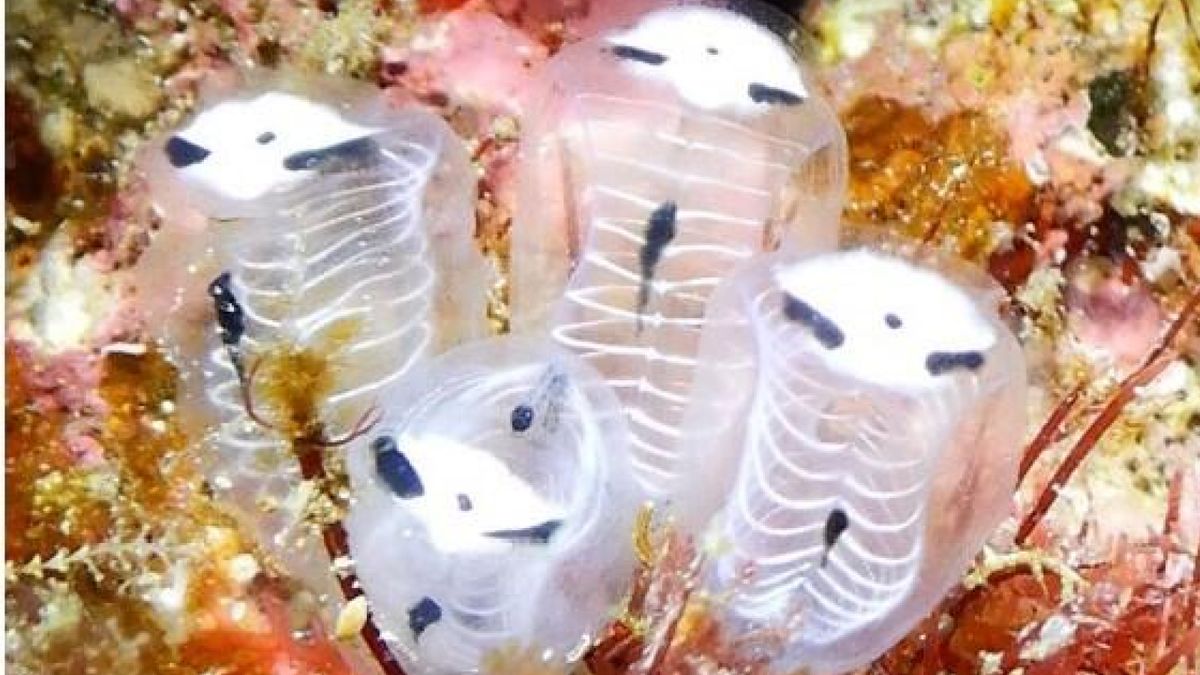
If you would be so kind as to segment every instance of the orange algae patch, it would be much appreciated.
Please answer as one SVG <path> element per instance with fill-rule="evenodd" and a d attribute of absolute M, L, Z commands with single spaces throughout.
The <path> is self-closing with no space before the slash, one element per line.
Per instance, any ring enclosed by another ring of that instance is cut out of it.
<path fill-rule="evenodd" d="M 293 612 L 284 596 L 284 590 L 269 582 L 256 583 L 250 598 L 243 600 L 252 619 L 234 622 L 226 612 L 212 608 L 202 616 L 203 626 L 195 631 L 179 649 L 179 659 L 182 666 L 201 673 L 215 670 L 232 675 L 256 675 L 266 673 L 306 673 L 325 675 L 349 673 L 350 669 L 338 652 L 334 644 L 323 636 L 308 635 L 297 637 L 292 616 Z M 211 577 L 202 587 L 221 589 L 222 583 Z"/>
<path fill-rule="evenodd" d="M 228 562 L 246 549 L 229 518 L 205 497 L 190 443 L 173 415 L 177 373 L 162 355 L 152 350 L 143 355 L 113 353 L 104 358 L 99 390 L 108 414 L 96 424 L 104 459 L 88 466 L 75 465 L 64 440 L 65 413 L 39 409 L 28 379 L 28 364 L 10 347 L 6 364 L 6 533 L 8 638 L 12 641 L 11 666 L 47 673 L 134 672 L 181 674 L 216 672 L 239 673 L 348 673 L 332 641 L 316 632 L 297 639 L 290 606 L 260 572 L 248 586 L 229 577 Z M 182 592 L 179 602 L 168 599 Z"/>
<path fill-rule="evenodd" d="M 47 411 L 37 406 L 26 380 L 26 365 L 11 346 L 6 346 L 5 509 L 5 554 L 8 561 L 24 561 L 38 555 L 45 558 L 61 547 L 73 548 L 103 539 L 109 529 L 109 506 L 87 496 L 87 490 L 80 484 L 84 472 L 74 468 L 62 436 L 67 414 L 57 410 Z M 47 487 L 58 493 L 47 500 Z M 69 519 L 69 525 L 63 527 L 64 519 Z"/>
<path fill-rule="evenodd" d="M 1006 234 L 1024 223 L 1032 213 L 1034 189 L 1021 168 L 1010 159 L 1008 137 L 985 114 L 972 110 L 957 112 L 934 124 L 918 110 L 888 99 L 869 96 L 861 99 L 842 115 L 849 143 L 851 172 L 845 215 L 851 226 L 866 224 L 893 228 L 915 239 L 951 240 L 957 253 L 971 260 L 981 261 L 995 251 Z"/>

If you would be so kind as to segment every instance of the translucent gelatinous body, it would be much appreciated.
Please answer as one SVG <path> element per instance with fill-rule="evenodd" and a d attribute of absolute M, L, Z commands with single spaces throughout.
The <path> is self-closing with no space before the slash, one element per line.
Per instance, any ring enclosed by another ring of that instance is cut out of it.
<path fill-rule="evenodd" d="M 690 467 L 686 491 L 678 505 L 684 524 L 704 533 L 712 551 L 707 583 L 725 601 L 733 631 L 781 629 L 788 638 L 775 663 L 788 670 L 802 666 L 817 672 L 838 672 L 870 662 L 913 626 L 959 578 L 990 532 L 1009 512 L 1024 425 L 1024 364 L 1018 344 L 996 315 L 997 289 L 951 265 L 931 270 L 895 257 L 861 250 L 807 257 L 765 256 L 727 283 L 714 298 L 703 346 L 695 401 L 687 416 L 688 444 L 703 443 L 708 452 Z"/>
<path fill-rule="evenodd" d="M 210 296 L 205 311 L 168 318 L 180 339 L 173 346 L 185 374 L 215 407 L 211 482 L 221 499 L 235 508 L 288 569 L 328 595 L 333 580 L 317 526 L 305 519 L 313 494 L 305 488 L 293 444 L 325 441 L 346 433 L 376 402 L 382 390 L 418 362 L 457 340 L 484 332 L 485 261 L 473 246 L 474 175 L 459 141 L 440 119 L 419 110 L 386 110 L 365 97 L 343 96 L 336 105 L 286 90 L 262 91 L 210 105 L 160 146 L 160 170 L 191 206 L 211 218 L 203 237 L 214 253 L 210 261 L 178 260 L 178 266 L 200 265 Z M 190 334 L 206 336 L 202 348 L 191 345 Z M 335 85 L 330 95 L 347 93 Z"/>
<path fill-rule="evenodd" d="M 581 354 L 605 376 L 629 411 L 638 480 L 649 494 L 663 496 L 676 475 L 678 426 L 689 393 L 707 298 L 721 278 L 752 254 L 783 244 L 795 248 L 829 248 L 835 244 L 844 183 L 845 143 L 835 117 L 808 87 L 789 47 L 768 27 L 732 9 L 695 3 L 651 12 L 631 27 L 568 47 L 554 58 L 542 75 L 542 93 L 531 106 L 523 137 L 522 200 L 513 235 L 513 324 L 516 331 L 552 328 L 556 340 Z"/>
<path fill-rule="evenodd" d="M 358 574 L 380 628 L 395 637 L 394 646 L 409 673 L 478 671 L 487 655 L 498 648 L 517 646 L 560 666 L 577 658 L 620 599 L 632 570 L 630 531 L 637 498 L 627 460 L 627 430 L 616 399 L 597 374 L 571 354 L 538 340 L 498 338 L 458 348 L 415 371 L 385 396 L 386 419 L 353 448 L 348 465 L 355 497 L 346 524 Z"/>

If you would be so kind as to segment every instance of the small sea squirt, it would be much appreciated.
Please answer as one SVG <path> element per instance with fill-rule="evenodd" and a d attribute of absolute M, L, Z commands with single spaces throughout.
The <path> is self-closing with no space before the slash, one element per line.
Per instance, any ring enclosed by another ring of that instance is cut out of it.
<path fill-rule="evenodd" d="M 688 440 L 708 449 L 690 465 L 676 505 L 682 527 L 702 537 L 709 554 L 705 581 L 731 632 L 774 630 L 788 636 L 772 659 L 780 671 L 842 672 L 867 664 L 913 627 L 957 581 L 997 525 L 1010 513 L 1024 428 L 1025 367 L 1020 347 L 997 313 L 998 287 L 980 273 L 945 259 L 916 262 L 866 249 L 811 256 L 765 255 L 726 283 L 714 296 L 703 344 L 696 396 L 686 417 Z"/>
<path fill-rule="evenodd" d="M 762 21 L 770 8 L 751 6 L 755 16 L 727 7 L 692 2 L 650 12 L 630 26 L 566 47 L 539 73 L 539 93 L 531 99 L 523 128 L 519 207 L 513 229 L 513 325 L 516 332 L 551 330 L 557 342 L 577 352 L 601 372 L 627 409 L 634 440 L 634 463 L 639 482 L 650 497 L 665 497 L 664 486 L 677 478 L 679 422 L 688 399 L 707 299 L 720 280 L 751 255 L 780 246 L 798 250 L 827 250 L 836 245 L 838 216 L 845 184 L 846 145 L 836 117 L 809 85 L 794 53 L 782 36 L 790 25 L 782 14 L 774 26 Z"/>
<path fill-rule="evenodd" d="M 310 521 L 311 494 L 302 489 L 309 476 L 297 458 L 357 429 L 370 415 L 382 391 L 418 363 L 458 341 L 486 331 L 484 304 L 486 264 L 473 242 L 474 176 L 462 144 L 442 120 L 420 109 L 390 110 L 371 92 L 337 80 L 294 81 L 280 78 L 212 102 L 158 145 L 145 163 L 155 198 L 161 198 L 167 224 L 145 255 L 140 293 L 151 307 L 155 296 L 200 297 L 199 302 L 178 301 L 169 315 L 152 317 L 193 395 L 185 396 L 180 411 L 210 433 L 207 471 L 218 498 L 241 517 L 282 566 L 330 601 L 338 596 L 317 523 Z M 159 287 L 150 270 L 166 270 L 190 268 L 182 283 Z M 198 211 L 204 226 L 181 232 L 181 224 Z"/>
<path fill-rule="evenodd" d="M 383 396 L 384 420 L 351 448 L 348 465 L 354 496 L 346 524 L 357 573 L 376 620 L 408 673 L 478 673 L 491 653 L 516 646 L 564 672 L 582 653 L 620 601 L 634 565 L 630 532 L 638 501 L 626 455 L 628 433 L 616 399 L 597 374 L 575 356 L 540 339 L 500 337 L 459 347 L 416 370 Z"/>

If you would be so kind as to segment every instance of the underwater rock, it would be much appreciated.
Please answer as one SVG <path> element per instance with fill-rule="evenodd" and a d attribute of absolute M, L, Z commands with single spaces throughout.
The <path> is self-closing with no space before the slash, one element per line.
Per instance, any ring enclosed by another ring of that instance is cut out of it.
<path fill-rule="evenodd" d="M 676 509 L 685 530 L 705 535 L 708 566 L 705 584 L 724 614 L 726 632 L 779 632 L 782 648 L 768 655 L 779 671 L 839 672 L 864 665 L 888 648 L 930 610 L 960 577 L 998 523 L 1010 512 L 1024 428 L 1025 367 L 1019 345 L 997 315 L 998 287 L 979 273 L 943 260 L 914 262 L 864 249 L 798 258 L 785 255 L 764 256 L 727 281 L 714 296 L 699 359 L 695 398 L 685 418 L 683 447 L 691 448 Z"/>
<path fill-rule="evenodd" d="M 552 668 L 563 669 L 581 655 L 620 600 L 634 565 L 630 532 L 638 500 L 628 462 L 627 431 L 617 400 L 598 374 L 572 354 L 539 339 L 502 337 L 459 347 L 416 369 L 383 397 L 383 421 L 352 448 L 348 462 L 354 497 L 346 525 L 359 579 L 374 616 L 408 673 L 477 672 L 486 658 L 498 649 L 525 648 Z"/>
<path fill-rule="evenodd" d="M 626 407 L 634 437 L 634 466 L 643 490 L 658 498 L 676 473 L 678 426 L 688 397 L 707 297 L 722 277 L 753 254 L 782 244 L 797 249 L 834 247 L 845 182 L 846 143 L 836 118 L 812 89 L 782 34 L 791 27 L 781 14 L 771 26 L 769 8 L 755 5 L 745 14 L 713 6 L 685 4 L 651 12 L 627 29 L 612 31 L 563 49 L 540 74 L 540 95 L 533 98 L 523 126 L 519 205 L 512 236 L 512 322 L 514 332 L 539 331 L 551 325 L 556 341 L 576 351 L 601 372 Z"/>

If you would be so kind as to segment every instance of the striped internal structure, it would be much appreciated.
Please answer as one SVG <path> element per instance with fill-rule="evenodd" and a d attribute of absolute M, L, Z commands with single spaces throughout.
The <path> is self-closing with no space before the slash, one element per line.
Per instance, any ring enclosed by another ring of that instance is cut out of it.
<path fill-rule="evenodd" d="M 509 644 L 546 650 L 546 660 L 562 661 L 604 622 L 624 591 L 633 565 L 628 535 L 637 501 L 625 459 L 626 430 L 613 393 L 576 357 L 540 339 L 527 341 L 506 336 L 471 343 L 450 351 L 415 370 L 388 396 L 385 418 L 369 435 L 391 437 L 424 486 L 420 494 L 398 495 L 381 476 L 365 438 L 350 451 L 347 468 L 355 495 L 346 523 L 360 581 L 381 628 L 392 636 L 408 672 L 477 672 L 488 654 Z M 413 631 L 408 614 L 424 598 L 442 608 L 437 622 Z M 530 427 L 519 430 L 512 427 L 512 411 L 521 405 L 534 410 Z M 544 529 L 544 536 L 511 536 Z"/>
<path fill-rule="evenodd" d="M 760 352 L 759 376 L 747 428 L 747 442 L 738 476 L 721 520 L 721 537 L 729 546 L 715 566 L 721 586 L 738 589 L 731 603 L 736 614 L 750 620 L 777 621 L 799 616 L 804 629 L 797 632 L 800 649 L 819 649 L 856 632 L 906 598 L 920 570 L 932 471 L 965 411 L 980 396 L 975 378 L 948 378 L 932 387 L 895 391 L 858 382 L 831 371 L 823 361 L 829 349 L 811 336 L 812 329 L 785 316 L 784 294 L 775 288 L 757 293 L 751 309 Z M 845 517 L 844 529 L 833 544 L 827 540 L 829 516 L 837 510 Z"/>
<path fill-rule="evenodd" d="M 223 240 L 232 289 L 245 312 L 246 332 L 240 347 L 247 367 L 275 348 L 310 349 L 328 359 L 331 389 L 321 398 L 320 421 L 331 438 L 347 428 L 374 403 L 379 391 L 402 375 L 430 349 L 431 333 L 430 317 L 435 276 L 421 212 L 423 192 L 439 153 L 438 140 L 415 140 L 399 133 L 372 136 L 378 147 L 378 161 L 338 172 L 318 173 L 285 194 L 273 196 L 280 204 L 270 216 L 237 224 L 238 231 Z M 300 531 L 305 498 L 296 494 L 299 470 L 280 433 L 252 422 L 245 409 L 239 378 L 224 347 L 217 346 L 211 351 L 207 390 L 223 419 L 216 443 L 219 457 L 214 485 L 230 489 L 234 502 L 254 516 L 256 527 L 275 545 L 284 548 Z M 261 395 L 255 405 L 262 417 L 273 419 L 272 401 Z"/>
<path fill-rule="evenodd" d="M 555 315 L 553 335 L 558 342 L 576 351 L 602 374 L 617 393 L 628 414 L 633 437 L 633 463 L 638 480 L 648 495 L 665 496 L 678 474 L 680 424 L 689 397 L 706 304 L 716 285 L 739 263 L 762 249 L 770 237 L 769 225 L 778 212 L 781 193 L 813 150 L 801 144 L 772 137 L 720 118 L 681 111 L 675 107 L 594 94 L 578 96 L 582 132 L 568 164 L 568 182 L 577 185 L 583 240 L 566 294 Z M 669 211 L 674 218 L 674 230 L 664 237 L 652 230 Z M 637 124 L 646 119 L 678 121 L 674 123 Z"/>

